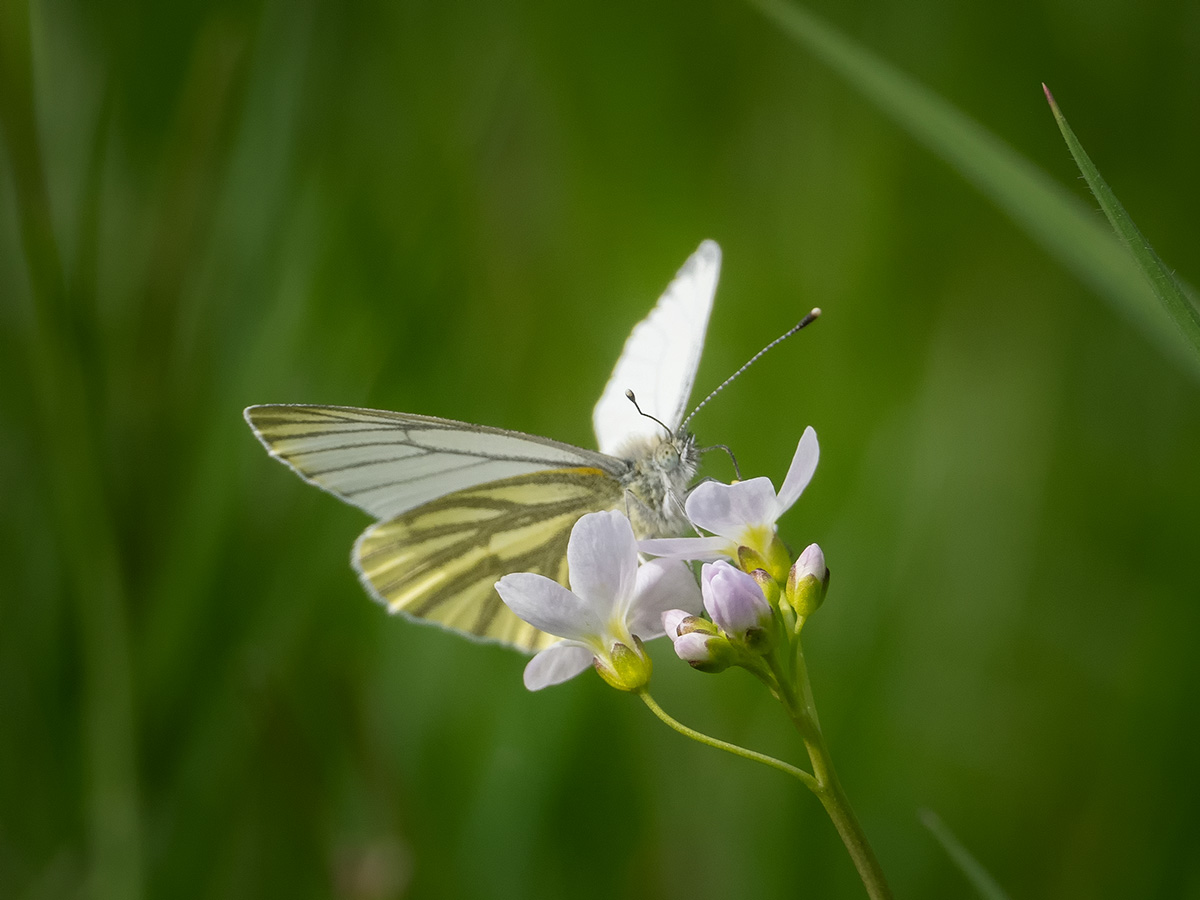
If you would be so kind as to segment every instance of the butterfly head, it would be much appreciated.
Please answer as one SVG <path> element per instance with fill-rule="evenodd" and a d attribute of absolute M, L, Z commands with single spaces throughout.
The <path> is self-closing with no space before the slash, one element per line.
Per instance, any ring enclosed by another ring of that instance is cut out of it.
<path fill-rule="evenodd" d="M 682 431 L 661 440 L 653 450 L 653 468 L 665 474 L 681 469 L 689 470 L 688 479 L 694 473 L 698 463 L 698 454 L 695 444 L 695 438 L 692 434 Z"/>
<path fill-rule="evenodd" d="M 627 510 L 639 537 L 665 536 L 685 534 L 690 529 L 684 510 L 684 504 L 690 483 L 698 469 L 700 455 L 693 435 L 681 429 L 677 432 L 659 437 L 645 438 L 627 446 L 625 456 L 630 468 L 621 481 L 627 492 Z"/>

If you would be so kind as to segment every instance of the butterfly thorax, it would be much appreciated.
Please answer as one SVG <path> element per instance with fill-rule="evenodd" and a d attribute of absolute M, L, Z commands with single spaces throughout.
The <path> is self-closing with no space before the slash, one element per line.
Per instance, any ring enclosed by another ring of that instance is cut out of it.
<path fill-rule="evenodd" d="M 626 511 L 639 538 L 683 535 L 691 529 L 684 511 L 684 504 L 690 484 L 698 469 L 699 455 L 693 435 L 682 431 L 669 437 L 635 439 L 626 446 L 621 454 L 630 464 L 628 471 L 620 478 L 626 493 Z"/>

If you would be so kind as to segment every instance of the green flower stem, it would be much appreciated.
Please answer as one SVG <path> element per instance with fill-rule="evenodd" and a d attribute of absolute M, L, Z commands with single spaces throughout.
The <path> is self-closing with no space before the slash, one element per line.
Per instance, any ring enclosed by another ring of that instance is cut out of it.
<path fill-rule="evenodd" d="M 713 738 L 680 723 L 664 711 L 644 689 L 636 693 L 653 713 L 666 724 L 681 734 L 700 743 L 755 761 L 782 771 L 798 779 L 813 792 L 820 795 L 820 785 L 812 775 L 799 768 L 775 758 L 728 742 Z"/>
<path fill-rule="evenodd" d="M 806 747 L 813 767 L 815 786 L 811 788 L 825 808 L 849 853 L 871 900 L 891 900 L 892 894 L 879 863 L 839 781 L 826 743 L 818 722 L 803 654 L 797 638 L 793 681 L 773 653 L 767 658 L 779 685 L 779 695 Z"/>

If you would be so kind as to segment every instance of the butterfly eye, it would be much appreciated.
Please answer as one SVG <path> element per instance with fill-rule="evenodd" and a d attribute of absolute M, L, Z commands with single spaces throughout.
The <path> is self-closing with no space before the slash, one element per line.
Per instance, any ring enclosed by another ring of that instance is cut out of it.
<path fill-rule="evenodd" d="M 655 458 L 656 464 L 659 468 L 668 470 L 677 467 L 680 462 L 680 454 L 673 442 L 667 441 L 662 441 L 655 451 Z"/>

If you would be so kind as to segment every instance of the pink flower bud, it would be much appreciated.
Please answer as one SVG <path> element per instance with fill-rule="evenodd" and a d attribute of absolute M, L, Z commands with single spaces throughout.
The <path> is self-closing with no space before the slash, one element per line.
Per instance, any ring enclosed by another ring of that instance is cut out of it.
<path fill-rule="evenodd" d="M 701 586 L 704 604 L 712 619 L 726 634 L 743 640 L 748 630 L 765 628 L 770 624 L 772 612 L 756 580 L 750 575 L 722 560 L 715 563 L 705 564 L 701 572 Z"/>
<path fill-rule="evenodd" d="M 717 638 L 698 632 L 692 632 L 675 638 L 674 649 L 679 658 L 689 663 L 706 662 L 712 660 L 708 647 L 710 641 Z"/>
<path fill-rule="evenodd" d="M 734 656 L 729 641 L 721 636 L 696 631 L 685 633 L 674 640 L 674 648 L 677 655 L 694 668 L 707 673 L 716 673 L 724 670 L 732 663 Z"/>
<path fill-rule="evenodd" d="M 805 549 L 792 567 L 786 584 L 786 598 L 799 617 L 806 617 L 814 613 L 824 600 L 829 583 L 830 573 L 825 563 L 825 557 L 820 547 L 814 543 Z"/>
<path fill-rule="evenodd" d="M 823 552 L 817 543 L 808 545 L 797 560 L 793 570 L 797 572 L 797 578 L 810 574 L 814 575 L 820 581 L 825 581 L 828 577 L 828 570 Z"/>

